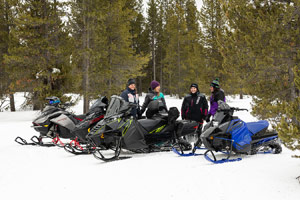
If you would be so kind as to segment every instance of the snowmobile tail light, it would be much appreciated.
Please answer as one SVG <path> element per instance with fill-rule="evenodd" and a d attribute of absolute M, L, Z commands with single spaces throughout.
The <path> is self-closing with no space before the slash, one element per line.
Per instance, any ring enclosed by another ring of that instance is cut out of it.
<path fill-rule="evenodd" d="M 212 136 L 209 138 L 212 140 L 215 138 Z"/>

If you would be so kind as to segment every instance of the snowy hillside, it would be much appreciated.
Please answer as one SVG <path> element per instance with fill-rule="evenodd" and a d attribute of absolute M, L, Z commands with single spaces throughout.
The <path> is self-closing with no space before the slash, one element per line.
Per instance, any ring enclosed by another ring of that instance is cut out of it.
<path fill-rule="evenodd" d="M 50 147 L 22 146 L 14 142 L 16 135 L 28 139 L 37 133 L 30 128 L 32 119 L 36 116 L 37 112 L 31 111 L 20 111 L 15 113 L 5 112 L 0 112 L 0 132 L 1 136 L 0 145 L 0 198 L 4 200 L 15 199 L 101 199 L 143 200 L 168 199 L 188 200 L 192 199 L 205 200 L 241 199 L 246 200 L 261 199 L 284 200 L 295 200 L 300 198 L 300 185 L 296 178 L 300 173 L 300 159 L 290 158 L 296 153 L 284 148 L 282 154 L 276 155 L 265 155 L 243 156 L 243 161 L 216 165 L 207 162 L 202 156 L 194 157 L 179 157 L 171 152 L 144 154 L 129 154 L 134 158 L 108 163 L 104 163 L 95 159 L 92 155 L 74 156 L 57 147 Z M 229 98 L 229 105 L 235 107 L 250 108 L 251 97 L 242 100 Z M 180 108 L 182 101 L 174 98 L 167 97 L 166 101 L 169 108 L 175 106 Z M 243 121 L 255 121 L 254 117 L 244 111 L 236 113 Z M 80 115 L 82 109 L 82 101 L 76 106 L 71 109 Z M 22 103 L 22 94 L 16 95 L 17 107 Z"/>

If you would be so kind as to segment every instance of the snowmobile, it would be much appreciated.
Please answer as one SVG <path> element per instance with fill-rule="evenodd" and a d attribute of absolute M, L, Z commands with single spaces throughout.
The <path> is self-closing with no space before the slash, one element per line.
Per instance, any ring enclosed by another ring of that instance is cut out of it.
<path fill-rule="evenodd" d="M 94 151 L 95 148 L 91 146 L 87 143 L 86 137 L 87 135 L 90 131 L 99 121 L 103 119 L 108 105 L 108 100 L 105 96 L 98 99 L 97 99 L 95 103 L 90 107 L 89 111 L 86 115 L 86 118 L 85 118 L 77 124 L 76 124 L 74 129 L 71 132 L 74 138 L 70 143 L 65 145 L 64 148 L 67 152 L 77 155 L 84 154 L 89 154 Z"/>
<path fill-rule="evenodd" d="M 180 120 L 176 120 L 179 116 L 179 112 L 177 108 L 173 107 L 167 113 L 159 100 L 153 101 L 149 104 L 148 109 L 151 109 L 152 117 L 147 119 L 136 119 L 131 116 L 131 109 L 136 105 L 131 103 L 125 102 L 123 98 L 115 95 L 111 97 L 111 101 L 107 110 L 104 120 L 100 121 L 91 131 L 87 136 L 89 143 L 96 148 L 95 152 L 93 154 L 96 158 L 105 161 L 111 161 L 129 158 L 131 157 L 120 157 L 121 150 L 125 149 L 135 153 L 147 153 L 161 151 L 171 150 L 173 145 L 181 146 L 179 148 L 190 149 L 193 147 L 188 143 L 179 137 L 193 133 L 198 127 L 198 123 L 193 121 Z M 113 156 L 109 158 L 103 155 L 103 150 L 109 150 L 109 149 L 113 150 Z"/>
<path fill-rule="evenodd" d="M 65 145 L 59 138 L 66 138 L 70 139 L 74 136 L 70 133 L 75 127 L 75 125 L 84 119 L 86 115 L 75 115 L 65 110 L 71 106 L 70 102 L 61 105 L 61 103 L 58 97 L 47 97 L 46 99 L 48 103 L 37 118 L 33 120 L 32 127 L 41 134 L 38 136 L 33 136 L 31 139 L 32 142 L 27 142 L 24 138 L 18 137 L 14 140 L 18 143 L 22 145 L 36 145 L 49 147 L 54 146 L 59 146 L 61 147 Z M 42 140 L 48 139 L 46 138 L 53 140 L 50 142 L 45 142 Z"/>
<path fill-rule="evenodd" d="M 248 111 L 247 109 L 243 109 L 231 107 L 223 101 L 218 101 L 219 107 L 216 114 L 210 123 L 206 124 L 203 132 L 197 142 L 198 144 L 202 142 L 204 144 L 206 151 L 204 154 L 196 154 L 197 146 L 196 144 L 191 154 L 186 154 L 180 153 L 173 148 L 174 152 L 182 156 L 186 156 L 203 155 L 209 161 L 216 164 L 228 162 L 240 161 L 242 158 L 230 159 L 233 154 L 244 154 L 251 155 L 259 153 L 274 153 L 276 154 L 281 153 L 282 149 L 279 141 L 277 132 L 268 130 L 269 122 L 264 120 L 256 122 L 250 122 L 246 123 L 237 117 L 233 116 L 234 111 Z M 217 160 L 214 152 L 220 152 L 226 154 L 226 158 Z"/>

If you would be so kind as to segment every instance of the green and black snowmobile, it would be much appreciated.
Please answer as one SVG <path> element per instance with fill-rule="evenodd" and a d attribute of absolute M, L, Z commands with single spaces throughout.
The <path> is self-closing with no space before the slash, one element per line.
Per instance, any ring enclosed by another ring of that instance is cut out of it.
<path fill-rule="evenodd" d="M 165 111 L 158 101 L 153 101 L 148 107 L 148 109 L 153 109 L 151 113 L 155 113 L 150 119 L 136 119 L 131 116 L 131 109 L 137 105 L 126 102 L 120 97 L 114 95 L 112 97 L 104 119 L 95 126 L 87 136 L 88 141 L 96 148 L 94 155 L 97 158 L 104 161 L 109 161 L 128 158 L 129 157 L 119 157 L 122 148 L 137 153 L 145 153 L 170 150 L 175 146 L 182 149 L 187 150 L 192 148 L 191 144 L 182 139 L 181 137 L 186 135 L 195 133 L 198 127 L 198 123 L 193 121 L 181 120 L 176 120 L 179 116 L 179 112 L 176 107 L 170 108 L 169 111 Z M 102 150 L 109 150 L 109 149 L 114 151 L 113 155 L 109 158 L 105 157 Z"/>

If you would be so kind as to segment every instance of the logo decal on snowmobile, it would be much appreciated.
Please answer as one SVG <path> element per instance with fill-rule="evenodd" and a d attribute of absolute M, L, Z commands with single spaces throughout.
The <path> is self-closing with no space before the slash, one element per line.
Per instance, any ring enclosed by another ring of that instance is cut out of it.
<path fill-rule="evenodd" d="M 150 132 L 150 134 L 157 133 L 161 132 L 165 127 L 167 125 L 164 125 Z"/>

